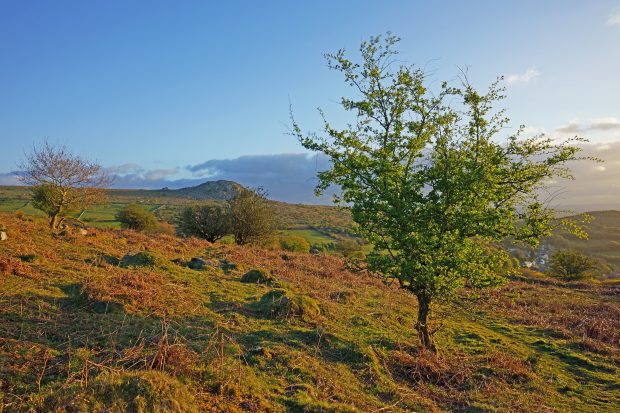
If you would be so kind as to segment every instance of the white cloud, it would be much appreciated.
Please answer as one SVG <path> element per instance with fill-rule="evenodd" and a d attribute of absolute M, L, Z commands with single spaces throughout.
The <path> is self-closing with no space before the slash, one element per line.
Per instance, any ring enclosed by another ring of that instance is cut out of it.
<path fill-rule="evenodd" d="M 547 133 L 546 129 L 532 126 L 527 126 L 522 130 L 523 135 L 528 137 L 533 136 L 545 134 Z"/>
<path fill-rule="evenodd" d="M 603 118 L 591 119 L 589 129 L 607 130 L 611 130 L 620 129 L 620 119 L 613 117 L 607 117 Z"/>
<path fill-rule="evenodd" d="M 171 168 L 169 169 L 160 169 L 152 170 L 148 171 L 143 175 L 145 180 L 150 181 L 158 181 L 169 177 L 176 174 L 180 168 Z"/>
<path fill-rule="evenodd" d="M 601 118 L 596 118 L 592 119 L 586 124 L 582 124 L 577 118 L 573 119 L 567 124 L 556 128 L 556 132 L 563 134 L 574 134 L 586 132 L 600 131 L 605 132 L 620 130 L 620 119 L 613 117 L 605 117 Z"/>
<path fill-rule="evenodd" d="M 579 119 L 575 118 L 575 119 L 570 120 L 568 124 L 560 127 L 556 128 L 556 131 L 562 134 L 574 134 L 580 131 L 581 129 Z"/>
<path fill-rule="evenodd" d="M 524 73 L 518 74 L 511 74 L 506 77 L 506 81 L 508 85 L 519 83 L 526 83 L 535 78 L 540 77 L 540 72 L 534 67 L 529 67 Z"/>
<path fill-rule="evenodd" d="M 609 26 L 613 26 L 620 27 L 620 12 L 617 12 L 617 13 L 613 15 L 608 19 L 607 23 Z"/>

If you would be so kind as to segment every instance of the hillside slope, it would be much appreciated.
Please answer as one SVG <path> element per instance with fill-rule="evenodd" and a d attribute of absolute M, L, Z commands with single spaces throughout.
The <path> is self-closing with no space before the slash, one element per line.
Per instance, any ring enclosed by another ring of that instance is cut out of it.
<path fill-rule="evenodd" d="M 297 254 L 212 244 L 203 241 L 109 229 L 91 229 L 88 235 L 51 236 L 42 220 L 22 220 L 8 214 L 0 214 L 0 221 L 6 225 L 9 239 L 0 243 L 0 410 L 7 412 L 122 412 L 126 411 L 209 412 L 364 412 L 457 411 L 480 412 L 614 412 L 620 404 L 620 296 L 617 289 L 583 285 L 569 286 L 541 278 L 521 277 L 484 298 L 476 307 L 470 300 L 439 310 L 447 317 L 436 334 L 441 353 L 435 355 L 419 351 L 413 327 L 417 308 L 413 296 L 385 286 L 375 279 L 344 270 L 342 261 L 332 256 Z M 244 282 L 243 275 L 253 268 L 266 269 L 275 277 L 265 282 Z M 190 269 L 186 264 L 193 257 L 204 258 L 203 269 Z M 118 261 L 128 253 L 134 256 L 122 264 Z"/>

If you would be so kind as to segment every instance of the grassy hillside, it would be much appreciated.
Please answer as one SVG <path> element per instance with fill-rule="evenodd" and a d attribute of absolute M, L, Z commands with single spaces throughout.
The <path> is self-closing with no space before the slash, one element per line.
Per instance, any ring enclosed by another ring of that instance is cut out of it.
<path fill-rule="evenodd" d="M 588 234 L 588 239 L 583 240 L 562 232 L 556 233 L 553 237 L 543 240 L 544 243 L 553 247 L 563 249 L 574 249 L 585 252 L 590 255 L 612 265 L 616 273 L 620 273 L 620 211 L 597 211 L 588 213 L 593 219 L 586 227 Z"/>
<path fill-rule="evenodd" d="M 104 205 L 96 205 L 81 213 L 81 219 L 90 225 L 101 228 L 119 227 L 119 223 L 115 219 L 115 214 L 124 206 L 131 203 L 141 204 L 152 211 L 162 220 L 171 220 L 183 206 L 197 203 L 218 204 L 225 195 L 229 194 L 228 187 L 220 184 L 205 187 L 200 186 L 178 190 L 108 190 L 108 203 Z M 279 221 L 284 229 L 298 231 L 305 231 L 312 236 L 307 239 L 310 243 L 325 243 L 332 242 L 340 236 L 346 236 L 351 233 L 352 222 L 349 214 L 341 209 L 329 206 L 290 204 L 282 202 L 272 201 Z M 10 212 L 23 211 L 26 215 L 43 216 L 41 212 L 34 209 L 29 202 L 30 196 L 28 187 L 0 186 L 0 212 Z M 195 199 L 196 194 L 203 198 L 210 195 L 215 199 Z"/>
<path fill-rule="evenodd" d="M 106 228 L 91 229 L 88 235 L 51 236 L 42 220 L 21 220 L 10 214 L 0 214 L 0 220 L 7 228 L 9 239 L 0 243 L 0 412 L 150 412 L 407 412 L 411 411 L 526 412 L 615 412 L 620 404 L 620 295 L 618 289 L 582 284 L 569 285 L 525 274 L 475 303 L 472 298 L 438 310 L 446 316 L 436 335 L 441 352 L 435 355 L 419 351 L 413 327 L 417 306 L 412 296 L 364 275 L 349 273 L 338 257 L 277 252 L 181 239 L 166 235 L 152 236 Z M 254 268 L 268 270 L 274 277 L 263 283 L 243 282 L 243 274 Z M 204 269 L 191 269 L 185 263 L 194 256 L 205 259 Z M 123 256 L 140 252 L 133 260 L 118 264 Z"/>

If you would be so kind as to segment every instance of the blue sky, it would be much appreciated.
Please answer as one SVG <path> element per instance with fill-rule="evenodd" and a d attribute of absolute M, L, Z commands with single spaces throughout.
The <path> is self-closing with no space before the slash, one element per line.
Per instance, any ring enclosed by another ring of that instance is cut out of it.
<path fill-rule="evenodd" d="M 576 1 L 321 1 L 305 2 L 109 1 L 101 2 L 0 0 L 0 120 L 1 182 L 10 182 L 8 175 L 31 146 L 44 138 L 59 142 L 125 176 L 116 185 L 154 187 L 170 181 L 176 186 L 213 177 L 239 179 L 250 185 L 265 183 L 281 199 L 306 202 L 311 199 L 311 182 L 318 160 L 294 155 L 303 152 L 298 143 L 286 133 L 290 98 L 298 120 L 307 131 L 321 128 L 316 106 L 336 114 L 338 98 L 348 92 L 339 76 L 327 69 L 322 54 L 342 47 L 354 52 L 362 40 L 389 30 L 401 37 L 401 59 L 427 69 L 433 81 L 456 79 L 460 68 L 467 68 L 472 82 L 482 88 L 500 75 L 506 75 L 509 99 L 504 101 L 515 126 L 524 123 L 529 129 L 558 135 L 580 133 L 601 145 L 620 141 L 620 0 Z M 288 198 L 281 181 L 304 190 L 306 194 Z M 209 170 L 190 171 L 187 166 L 209 164 Z M 337 113 L 333 121 L 343 121 Z"/>

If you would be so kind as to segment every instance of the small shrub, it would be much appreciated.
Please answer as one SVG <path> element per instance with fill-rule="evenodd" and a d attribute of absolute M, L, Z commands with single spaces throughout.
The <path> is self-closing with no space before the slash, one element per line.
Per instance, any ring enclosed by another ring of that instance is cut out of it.
<path fill-rule="evenodd" d="M 345 257 L 352 257 L 356 255 L 360 252 L 360 245 L 353 239 L 346 238 L 339 241 L 336 247 L 337 251 L 341 253 Z"/>
<path fill-rule="evenodd" d="M 291 236 L 280 237 L 280 245 L 282 249 L 286 251 L 306 253 L 310 252 L 310 244 L 303 237 L 291 235 Z"/>
<path fill-rule="evenodd" d="M 120 222 L 122 228 L 143 231 L 156 229 L 158 225 L 157 220 L 153 213 L 141 206 L 133 204 L 129 204 L 121 209 L 115 216 L 116 220 Z"/>

